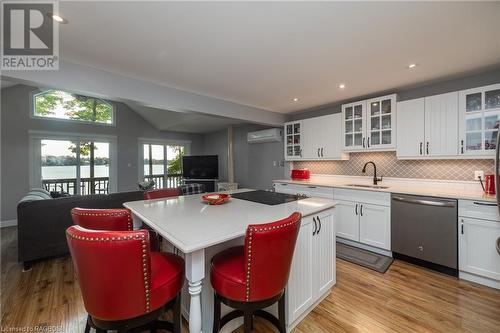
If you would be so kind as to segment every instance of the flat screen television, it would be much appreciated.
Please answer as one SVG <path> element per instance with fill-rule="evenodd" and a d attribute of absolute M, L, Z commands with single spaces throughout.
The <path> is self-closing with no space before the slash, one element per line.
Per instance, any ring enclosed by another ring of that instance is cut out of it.
<path fill-rule="evenodd" d="M 218 178 L 218 155 L 199 155 L 197 156 L 183 156 L 183 177 L 187 179 L 214 179 Z"/>

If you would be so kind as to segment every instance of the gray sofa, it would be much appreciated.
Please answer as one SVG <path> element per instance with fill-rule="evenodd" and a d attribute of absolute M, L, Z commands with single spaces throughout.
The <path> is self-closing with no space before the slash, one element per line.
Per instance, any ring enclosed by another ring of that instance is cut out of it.
<path fill-rule="evenodd" d="M 51 197 L 43 194 L 45 190 L 35 189 L 20 201 L 17 207 L 18 223 L 18 260 L 24 263 L 24 268 L 29 269 L 34 261 L 47 258 L 68 255 L 68 249 L 66 241 L 65 230 L 73 224 L 70 212 L 73 207 L 93 208 L 122 208 L 123 203 L 128 201 L 143 200 L 143 191 L 122 192 L 105 195 L 106 194 L 100 194 L 81 196 L 71 196 L 51 199 Z"/>

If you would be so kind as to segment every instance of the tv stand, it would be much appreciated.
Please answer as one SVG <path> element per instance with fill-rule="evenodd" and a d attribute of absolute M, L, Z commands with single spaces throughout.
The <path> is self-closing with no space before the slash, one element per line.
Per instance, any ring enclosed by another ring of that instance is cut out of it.
<path fill-rule="evenodd" d="M 215 192 L 216 190 L 216 185 L 218 181 L 218 179 L 184 179 L 184 183 L 186 184 L 190 184 L 194 183 L 203 184 L 205 185 L 205 190 L 208 192 Z"/>

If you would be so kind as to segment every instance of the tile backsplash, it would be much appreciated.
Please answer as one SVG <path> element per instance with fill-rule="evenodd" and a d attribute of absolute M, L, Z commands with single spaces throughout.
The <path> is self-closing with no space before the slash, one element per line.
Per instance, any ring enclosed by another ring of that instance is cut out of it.
<path fill-rule="evenodd" d="M 372 153 L 351 153 L 349 161 L 307 161 L 293 162 L 293 168 L 308 168 L 312 174 L 321 174 L 344 175 L 360 176 L 364 175 L 361 171 L 365 163 L 372 160 L 377 166 L 377 174 L 381 176 L 403 178 L 438 179 L 449 180 L 474 180 L 474 171 L 479 170 L 483 170 L 485 174 L 494 172 L 494 164 L 493 159 L 447 160 L 397 160 L 395 152 L 374 152 Z M 367 172 L 368 176 L 373 174 L 372 166 L 368 166 Z"/>

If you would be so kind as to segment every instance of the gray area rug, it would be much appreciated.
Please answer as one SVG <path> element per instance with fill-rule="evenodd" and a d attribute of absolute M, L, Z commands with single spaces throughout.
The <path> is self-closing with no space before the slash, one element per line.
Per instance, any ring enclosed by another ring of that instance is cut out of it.
<path fill-rule="evenodd" d="M 342 259 L 365 267 L 376 271 L 381 273 L 385 273 L 392 263 L 394 259 L 390 257 L 375 253 L 362 249 L 340 243 L 337 242 L 336 248 L 337 252 L 337 257 Z"/>

